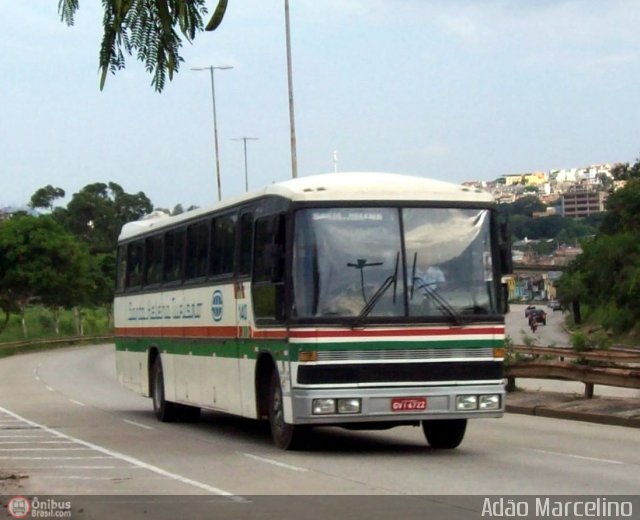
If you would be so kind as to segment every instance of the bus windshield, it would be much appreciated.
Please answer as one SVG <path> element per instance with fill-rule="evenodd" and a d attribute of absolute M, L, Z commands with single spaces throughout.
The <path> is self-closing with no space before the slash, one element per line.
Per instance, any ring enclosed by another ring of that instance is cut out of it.
<path fill-rule="evenodd" d="M 353 318 L 355 323 L 366 318 L 411 317 L 459 322 L 467 315 L 482 315 L 497 314 L 496 284 L 493 279 L 489 211 L 485 209 L 437 208 L 404 208 L 388 207 L 354 208 L 304 208 L 296 213 L 293 255 L 293 316 L 300 318 Z"/>

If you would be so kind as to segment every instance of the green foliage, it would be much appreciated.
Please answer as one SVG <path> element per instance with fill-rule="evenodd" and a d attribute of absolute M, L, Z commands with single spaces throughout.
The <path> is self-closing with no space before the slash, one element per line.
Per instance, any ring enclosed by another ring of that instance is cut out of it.
<path fill-rule="evenodd" d="M 589 351 L 593 349 L 593 345 L 588 335 L 584 331 L 577 331 L 571 336 L 570 341 L 572 349 L 576 352 L 585 352 Z"/>
<path fill-rule="evenodd" d="M 38 189 L 32 196 L 29 205 L 32 208 L 40 208 L 53 210 L 53 201 L 57 199 L 65 196 L 65 192 L 63 189 L 54 187 L 51 185 L 46 185 L 48 186 Z"/>
<path fill-rule="evenodd" d="M 29 333 L 29 340 L 55 337 L 55 318 L 51 310 L 41 305 L 28 305 L 25 310 L 25 318 L 27 322 Z M 111 334 L 107 310 L 103 308 L 88 309 L 85 313 L 85 333 L 93 335 Z M 0 343 L 24 340 L 19 316 L 13 315 L 10 320 L 8 326 L 0 334 Z M 74 318 L 72 310 L 62 310 L 59 319 L 60 337 L 71 337 L 76 335 Z"/>
<path fill-rule="evenodd" d="M 89 246 L 92 253 L 111 253 L 115 250 L 120 229 L 127 222 L 134 221 L 151 212 L 153 208 L 152 203 L 144 193 L 127 194 L 117 182 L 89 184 L 73 196 L 66 209 L 61 209 L 53 213 L 54 218 L 61 223 L 71 232 L 85 241 Z"/>
<path fill-rule="evenodd" d="M 602 224 L 601 232 L 609 235 L 627 232 L 640 234 L 640 177 L 635 177 L 627 181 L 626 187 L 616 191 L 609 196 L 606 203 L 606 207 L 608 212 Z"/>
<path fill-rule="evenodd" d="M 546 210 L 546 206 L 542 203 L 538 197 L 534 195 L 526 195 L 528 196 L 521 197 L 512 203 L 501 205 L 501 210 L 511 215 L 520 215 L 528 217 L 532 217 L 533 213 L 538 212 L 542 212 Z"/>
<path fill-rule="evenodd" d="M 1 299 L 7 302 L 10 311 L 25 307 L 36 296 L 46 305 L 57 307 L 64 307 L 83 302 L 91 290 L 90 266 L 92 259 L 86 247 L 49 216 L 35 217 L 21 215 L 0 223 L 0 291 Z"/>
<path fill-rule="evenodd" d="M 88 334 L 102 330 L 102 318 L 98 319 L 87 308 L 99 306 L 110 322 L 115 280 L 116 246 L 121 227 L 127 222 L 139 219 L 154 208 L 144 193 L 128 194 L 116 183 L 95 183 L 87 186 L 74 195 L 66 208 L 54 208 L 50 214 L 38 217 L 21 214 L 0 222 L 0 321 L 0 331 L 20 328 L 20 336 L 37 334 L 43 330 L 49 335 L 56 335 L 56 324 L 61 334 L 76 334 L 76 320 L 61 311 L 75 307 L 85 309 L 84 329 Z M 53 200 L 64 195 L 64 190 L 49 185 L 38 190 L 31 198 L 32 207 L 52 207 Z M 25 315 L 26 326 L 22 329 L 19 319 L 11 319 L 12 314 L 22 313 L 36 302 L 42 304 L 49 312 L 41 312 L 34 322 Z"/>
<path fill-rule="evenodd" d="M 180 55 L 182 44 L 181 36 L 191 43 L 197 32 L 203 29 L 202 16 L 206 14 L 205 0 L 103 0 L 103 36 L 99 57 L 99 66 L 101 71 L 100 88 L 104 88 L 107 72 L 113 73 L 125 67 L 125 54 L 131 55 L 135 52 L 139 61 L 143 62 L 147 71 L 153 76 L 152 84 L 159 93 L 164 87 L 167 74 L 171 80 L 183 59 Z M 74 25 L 74 16 L 80 6 L 78 0 L 59 0 L 58 10 L 62 20 L 69 25 Z M 215 30 L 220 24 L 226 11 L 228 0 L 219 0 L 210 22 L 206 25 L 206 30 Z"/>
<path fill-rule="evenodd" d="M 583 219 L 576 219 L 564 217 L 560 215 L 553 215 L 537 218 L 531 216 L 534 211 L 544 211 L 544 206 L 537 198 L 528 196 L 518 200 L 529 199 L 522 203 L 502 204 L 498 207 L 501 213 L 509 215 L 509 226 L 514 238 L 520 240 L 527 238 L 532 240 L 549 239 L 555 239 L 557 244 L 577 244 L 581 239 L 595 234 L 602 216 L 593 216 Z M 538 200 L 537 204 L 533 199 Z"/>
<path fill-rule="evenodd" d="M 592 311 L 590 316 L 608 330 L 616 334 L 620 334 L 632 330 L 640 320 L 640 220 L 640 161 L 631 167 L 627 165 L 618 166 L 614 176 L 628 180 L 626 186 L 611 194 L 607 202 L 607 211 L 598 234 L 594 240 L 583 243 L 583 252 L 563 275 L 558 284 L 558 293 L 560 301 L 565 305 L 579 301 L 587 301 Z"/>

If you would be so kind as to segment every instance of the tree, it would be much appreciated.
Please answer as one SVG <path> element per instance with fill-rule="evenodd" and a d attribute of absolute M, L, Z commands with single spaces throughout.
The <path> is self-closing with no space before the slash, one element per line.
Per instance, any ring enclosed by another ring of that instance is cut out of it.
<path fill-rule="evenodd" d="M 69 233 L 49 216 L 20 216 L 0 223 L 0 297 L 5 315 L 5 326 L 11 311 L 20 310 L 22 315 L 23 333 L 27 337 L 27 330 L 24 318 L 24 310 L 27 304 L 37 297 L 47 306 L 69 306 L 77 304 L 87 297 L 91 290 L 90 267 L 92 259 L 86 247 L 75 237 Z"/>
<path fill-rule="evenodd" d="M 563 275 L 559 282 L 558 291 L 561 301 L 572 304 L 575 310 L 581 300 L 588 303 L 601 325 L 618 333 L 625 332 L 632 329 L 640 320 L 640 244 L 638 240 L 640 233 L 640 158 L 633 166 L 625 165 L 617 165 L 614 172 L 615 179 L 627 181 L 625 186 L 610 194 L 606 206 L 607 210 L 595 239 L 583 243 L 583 252 Z M 579 312 L 575 318 L 578 324 Z"/>
<path fill-rule="evenodd" d="M 116 250 L 117 239 L 121 228 L 125 223 L 139 219 L 153 210 L 153 205 L 147 196 L 142 192 L 135 194 L 127 194 L 121 186 L 113 182 L 107 183 L 96 183 L 85 186 L 80 192 L 74 194 L 66 209 L 62 211 L 56 211 L 53 216 L 75 235 L 82 238 L 89 246 L 92 253 L 111 253 Z"/>
<path fill-rule="evenodd" d="M 611 173 L 613 177 L 616 181 L 624 181 L 636 178 L 636 179 L 640 178 L 640 158 L 638 158 L 635 163 L 631 166 L 627 163 L 619 163 L 613 166 Z"/>
<path fill-rule="evenodd" d="M 546 210 L 546 206 L 542 203 L 538 197 L 534 195 L 525 195 L 527 196 L 521 197 L 511 204 L 511 213 L 531 217 L 536 212 L 543 212 Z"/>
<path fill-rule="evenodd" d="M 125 67 L 125 53 L 131 56 L 135 50 L 138 59 L 144 63 L 147 71 L 153 75 L 152 84 L 158 92 L 163 90 L 167 74 L 172 80 L 174 72 L 178 72 L 180 62 L 184 61 L 179 53 L 182 46 L 182 40 L 179 33 L 189 42 L 193 41 L 197 32 L 203 30 L 203 21 L 202 16 L 207 14 L 206 0 L 103 0 L 104 13 L 103 22 L 103 36 L 99 57 L 99 67 L 101 72 L 100 89 L 102 90 L 106 80 L 107 72 L 113 73 Z M 79 7 L 79 0 L 59 0 L 58 10 L 62 20 L 70 26 L 74 25 L 76 13 Z M 226 12 L 228 0 L 217 0 L 217 6 L 210 20 L 204 29 L 208 31 L 215 30 L 220 24 Z"/>
<path fill-rule="evenodd" d="M 47 186 L 39 189 L 33 194 L 30 200 L 29 207 L 34 209 L 41 208 L 53 211 L 53 201 L 57 199 L 65 197 L 65 192 L 63 189 L 47 185 Z"/>
<path fill-rule="evenodd" d="M 640 175 L 637 177 L 631 177 L 623 188 L 621 188 L 609 195 L 606 204 L 606 208 L 608 212 L 602 223 L 601 229 L 603 233 L 609 234 L 613 234 L 625 232 L 634 232 L 640 235 Z"/>

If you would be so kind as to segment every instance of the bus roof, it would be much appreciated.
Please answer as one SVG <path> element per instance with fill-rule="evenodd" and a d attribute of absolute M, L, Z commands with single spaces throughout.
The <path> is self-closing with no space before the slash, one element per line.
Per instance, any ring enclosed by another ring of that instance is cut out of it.
<path fill-rule="evenodd" d="M 124 224 L 119 239 L 124 240 L 153 229 L 160 228 L 228 207 L 265 196 L 278 196 L 294 201 L 378 201 L 405 201 L 462 202 L 492 203 L 494 198 L 488 192 L 452 183 L 420 177 L 388 173 L 372 172 L 340 172 L 301 177 L 271 184 L 259 190 L 230 199 L 219 204 L 191 211 L 172 217 L 163 212 L 156 211 L 141 220 Z"/>

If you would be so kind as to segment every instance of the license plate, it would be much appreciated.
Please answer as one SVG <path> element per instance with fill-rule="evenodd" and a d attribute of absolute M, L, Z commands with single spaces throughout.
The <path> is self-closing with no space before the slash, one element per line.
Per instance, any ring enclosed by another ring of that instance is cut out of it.
<path fill-rule="evenodd" d="M 424 397 L 410 397 L 406 398 L 405 397 L 401 398 L 391 398 L 391 412 L 405 412 L 426 410 L 427 406 L 427 399 Z"/>

